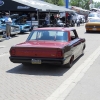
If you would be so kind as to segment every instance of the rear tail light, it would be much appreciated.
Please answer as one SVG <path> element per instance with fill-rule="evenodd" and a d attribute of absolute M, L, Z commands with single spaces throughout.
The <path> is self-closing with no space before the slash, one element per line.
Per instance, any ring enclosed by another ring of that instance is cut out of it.
<path fill-rule="evenodd" d="M 16 54 L 16 50 L 15 49 L 11 49 L 10 51 L 10 55 L 13 56 Z"/>
<path fill-rule="evenodd" d="M 60 49 L 60 51 L 57 51 L 57 57 L 61 57 L 59 58 L 63 57 L 63 53 Z"/>

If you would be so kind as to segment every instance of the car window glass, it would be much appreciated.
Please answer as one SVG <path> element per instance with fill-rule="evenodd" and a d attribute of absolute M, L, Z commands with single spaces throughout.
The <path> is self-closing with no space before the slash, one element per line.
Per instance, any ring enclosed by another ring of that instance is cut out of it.
<path fill-rule="evenodd" d="M 75 33 L 72 31 L 70 31 L 70 35 L 71 39 L 72 40 L 76 38 Z"/>
<path fill-rule="evenodd" d="M 89 17 L 95 17 L 97 15 L 93 14 L 89 14 L 88 18 Z"/>
<path fill-rule="evenodd" d="M 74 32 L 72 31 L 70 31 L 70 36 L 75 36 Z"/>
<path fill-rule="evenodd" d="M 35 40 L 37 35 L 37 31 L 33 31 L 35 32 L 31 32 L 33 33 L 31 37 L 32 40 Z"/>
<path fill-rule="evenodd" d="M 63 36 L 62 32 L 60 31 L 58 31 L 57 34 L 57 36 Z"/>
<path fill-rule="evenodd" d="M 56 41 L 68 41 L 68 33 L 66 32 L 60 31 L 56 31 L 42 30 L 37 31 L 39 30 L 35 31 L 32 32 L 30 38 L 29 36 L 29 40 L 43 40 Z"/>
<path fill-rule="evenodd" d="M 55 38 L 56 32 L 57 31 L 49 31 L 49 35 L 52 36 L 54 36 Z"/>
<path fill-rule="evenodd" d="M 99 13 L 98 15 L 97 13 L 97 17 L 100 17 Z"/>
<path fill-rule="evenodd" d="M 90 19 L 90 22 L 100 22 L 100 19 Z"/>

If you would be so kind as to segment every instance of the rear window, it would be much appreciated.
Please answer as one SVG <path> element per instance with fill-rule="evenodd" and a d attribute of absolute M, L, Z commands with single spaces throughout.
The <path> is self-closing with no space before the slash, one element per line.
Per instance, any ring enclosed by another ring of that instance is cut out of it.
<path fill-rule="evenodd" d="M 100 19 L 90 19 L 89 22 L 100 22 Z"/>
<path fill-rule="evenodd" d="M 60 41 L 65 42 L 63 41 L 68 41 L 68 33 L 63 31 L 60 31 L 56 30 L 58 31 L 48 30 L 36 30 L 32 31 L 28 39 L 29 40 L 45 40 L 49 41 L 47 40 L 52 41 Z"/>
<path fill-rule="evenodd" d="M 100 15 L 98 14 L 89 14 L 88 17 L 100 17 Z"/>
<path fill-rule="evenodd" d="M 95 17 L 95 15 L 93 14 L 89 14 L 88 17 Z"/>

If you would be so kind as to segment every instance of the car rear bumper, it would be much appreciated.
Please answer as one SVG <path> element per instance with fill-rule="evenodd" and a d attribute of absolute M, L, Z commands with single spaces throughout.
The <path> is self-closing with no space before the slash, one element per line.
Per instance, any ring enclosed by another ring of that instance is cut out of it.
<path fill-rule="evenodd" d="M 100 28 L 86 28 L 87 31 L 100 31 Z"/>
<path fill-rule="evenodd" d="M 41 64 L 58 64 L 56 65 L 60 64 L 58 65 L 64 65 L 62 64 L 68 63 L 68 58 L 67 60 L 63 58 L 59 59 L 53 58 L 39 58 L 25 57 L 10 57 L 12 56 L 9 57 L 11 62 L 16 63 L 32 63 L 32 59 L 39 60 L 41 60 Z"/>

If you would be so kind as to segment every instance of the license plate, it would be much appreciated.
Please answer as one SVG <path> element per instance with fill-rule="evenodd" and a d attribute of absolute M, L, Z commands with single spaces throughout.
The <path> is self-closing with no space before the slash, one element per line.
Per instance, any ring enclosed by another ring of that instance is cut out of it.
<path fill-rule="evenodd" d="M 33 64 L 41 64 L 41 60 L 32 59 L 31 62 Z"/>
<path fill-rule="evenodd" d="M 93 28 L 93 30 L 96 30 L 96 28 Z"/>

